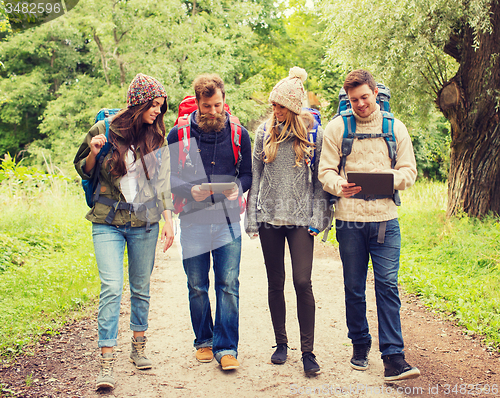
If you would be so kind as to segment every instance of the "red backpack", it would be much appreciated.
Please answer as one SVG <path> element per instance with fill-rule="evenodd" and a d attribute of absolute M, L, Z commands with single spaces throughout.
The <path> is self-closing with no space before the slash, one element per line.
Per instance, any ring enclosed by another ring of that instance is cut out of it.
<path fill-rule="evenodd" d="M 190 141 L 191 114 L 198 109 L 195 100 L 195 96 L 186 96 L 179 105 L 178 117 L 175 123 L 177 125 L 179 149 L 179 157 L 178 161 L 179 167 L 179 171 L 183 169 L 186 162 L 190 163 L 191 161 L 189 157 Z M 229 106 L 224 103 L 224 110 L 228 112 L 231 129 L 231 139 L 236 170 L 236 178 L 238 175 L 242 157 L 241 152 L 241 132 L 242 126 L 238 118 L 231 114 Z M 188 199 L 173 195 L 174 211 L 177 214 L 181 213 Z M 240 213 L 244 212 L 246 206 L 246 202 L 244 198 L 239 196 Z"/>

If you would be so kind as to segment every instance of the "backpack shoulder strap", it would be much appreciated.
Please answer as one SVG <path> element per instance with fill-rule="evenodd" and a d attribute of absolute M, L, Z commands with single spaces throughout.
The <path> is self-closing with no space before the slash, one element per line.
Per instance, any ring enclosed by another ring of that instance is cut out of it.
<path fill-rule="evenodd" d="M 191 163 L 191 160 L 189 155 L 190 145 L 190 137 L 191 115 L 189 114 L 184 114 L 178 121 L 177 127 L 179 150 L 179 172 L 180 174 L 186 162 Z"/>
<path fill-rule="evenodd" d="M 101 149 L 96 157 L 96 164 L 94 174 L 94 182 L 93 186 L 96 187 L 93 193 L 92 198 L 92 203 L 96 203 L 98 201 L 100 193 L 101 185 L 99 177 L 100 177 L 100 172 L 104 159 L 109 151 L 113 151 L 113 147 L 109 140 L 109 130 L 110 126 L 113 116 L 108 116 L 104 119 L 105 127 L 105 131 L 106 143 Z"/>
<path fill-rule="evenodd" d="M 356 121 L 352 109 L 348 109 L 340 113 L 344 122 L 344 132 L 342 142 L 342 151 L 341 158 L 339 166 L 339 174 L 345 166 L 347 156 L 351 153 L 353 142 L 355 136 L 356 128 Z"/>
<path fill-rule="evenodd" d="M 391 158 L 391 168 L 395 168 L 396 163 L 397 151 L 397 145 L 394 132 L 394 116 L 391 112 L 382 111 L 383 121 L 382 128 L 383 136 L 387 144 L 389 153 L 389 157 Z"/>
<path fill-rule="evenodd" d="M 397 159 L 397 143 L 395 138 L 394 129 L 394 115 L 391 113 L 386 111 L 382 111 L 383 119 L 382 129 L 383 131 L 383 136 L 387 144 L 388 148 L 389 156 L 391 159 L 391 168 L 394 169 L 396 165 Z M 396 206 L 401 206 L 401 199 L 399 193 L 399 191 L 395 190 L 393 197 Z"/>
<path fill-rule="evenodd" d="M 316 144 L 317 136 L 319 125 L 320 124 L 315 121 L 314 128 L 309 131 L 308 131 L 307 135 L 308 137 L 308 141 L 313 144 Z M 313 149 L 312 156 L 306 160 L 306 164 L 312 169 L 314 168 L 316 151 L 315 147 L 313 147 Z"/>
<path fill-rule="evenodd" d="M 242 127 L 239 120 L 236 116 L 229 114 L 229 118 L 231 129 L 231 140 L 235 162 L 236 170 L 236 176 L 238 176 L 242 158 L 241 151 L 241 143 Z"/>

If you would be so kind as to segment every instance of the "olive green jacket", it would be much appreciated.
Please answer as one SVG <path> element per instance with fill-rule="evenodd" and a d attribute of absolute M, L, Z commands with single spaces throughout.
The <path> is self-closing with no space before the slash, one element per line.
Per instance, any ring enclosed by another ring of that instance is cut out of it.
<path fill-rule="evenodd" d="M 155 200 L 157 205 L 149 208 L 147 216 L 145 210 L 129 212 L 128 210 L 117 210 L 112 225 L 124 225 L 130 222 L 132 227 L 141 227 L 146 225 L 148 218 L 151 223 L 159 221 L 164 210 L 173 210 L 173 206 L 170 187 L 170 159 L 168 147 L 165 140 L 164 144 L 159 150 L 162 154 L 157 156 L 153 151 L 145 157 L 156 157 L 156 165 L 154 170 L 149 170 L 150 181 L 145 177 L 139 153 L 136 151 L 138 168 L 143 177 L 138 179 L 138 193 L 133 204 L 144 203 Z M 113 175 L 109 172 L 110 168 L 107 162 L 111 156 L 110 150 L 103 161 L 100 173 L 100 196 L 114 200 L 125 202 L 126 200 L 120 190 L 120 177 Z M 90 152 L 90 143 L 93 137 L 99 134 L 105 134 L 105 121 L 99 121 L 88 132 L 75 157 L 74 162 L 75 167 L 82 179 L 92 179 L 95 168 L 88 175 L 84 171 L 87 156 Z M 85 217 L 90 221 L 96 223 L 104 224 L 111 207 L 98 202 L 90 210 Z M 110 125 L 110 130 L 116 131 Z"/>

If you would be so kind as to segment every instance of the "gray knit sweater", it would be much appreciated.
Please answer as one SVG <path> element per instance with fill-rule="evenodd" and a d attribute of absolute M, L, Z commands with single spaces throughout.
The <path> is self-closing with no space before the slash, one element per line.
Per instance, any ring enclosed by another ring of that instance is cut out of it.
<path fill-rule="evenodd" d="M 246 227 L 246 232 L 250 234 L 257 233 L 260 223 L 268 223 L 312 227 L 320 231 L 324 230 L 328 225 L 330 213 L 329 206 L 329 194 L 324 191 L 318 179 L 318 166 L 321 152 L 323 137 L 323 130 L 319 126 L 316 142 L 315 164 L 311 177 L 309 168 L 303 160 L 301 166 L 295 166 L 295 152 L 293 148 L 294 137 L 290 137 L 279 145 L 275 161 L 266 164 L 262 161 L 263 141 L 266 134 L 263 124 L 256 130 L 252 164 L 252 185 L 248 195 Z"/>

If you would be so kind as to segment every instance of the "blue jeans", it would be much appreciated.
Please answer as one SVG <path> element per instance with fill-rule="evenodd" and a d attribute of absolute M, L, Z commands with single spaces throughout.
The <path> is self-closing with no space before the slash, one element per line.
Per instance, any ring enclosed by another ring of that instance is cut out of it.
<path fill-rule="evenodd" d="M 118 326 L 124 277 L 124 268 L 123 264 L 125 245 L 127 245 L 131 308 L 130 323 L 130 330 L 139 332 L 148 330 L 149 299 L 150 277 L 154 266 L 155 252 L 159 231 L 158 223 L 150 225 L 152 229 L 148 234 L 145 227 L 131 227 L 130 223 L 123 226 L 93 223 L 92 232 L 96 258 L 101 282 L 101 289 L 99 301 L 98 320 L 98 347 L 112 347 L 117 345 Z"/>
<path fill-rule="evenodd" d="M 182 250 L 183 265 L 187 276 L 191 319 L 195 337 L 194 344 L 195 348 L 212 347 L 215 358 L 219 362 L 223 355 L 232 355 L 237 358 L 237 351 L 239 335 L 239 270 L 241 254 L 241 235 L 239 223 L 227 224 L 196 224 L 183 222 L 181 217 L 181 232 L 180 239 Z M 209 284 L 210 255 L 212 255 L 216 298 L 215 324 L 212 319 L 211 308 L 208 294 Z"/>
<path fill-rule="evenodd" d="M 399 298 L 398 285 L 399 255 L 400 257 L 401 238 L 398 220 L 394 219 L 387 221 L 384 243 L 377 243 L 380 222 L 371 222 L 365 223 L 336 220 L 336 234 L 343 266 L 346 312 L 348 335 L 353 344 L 362 344 L 371 340 L 366 314 L 366 298 L 365 293 L 369 256 L 371 256 L 374 274 L 379 336 L 379 347 L 382 355 L 389 355 L 403 352 L 404 346 L 401 329 L 400 314 L 401 303 Z"/>

